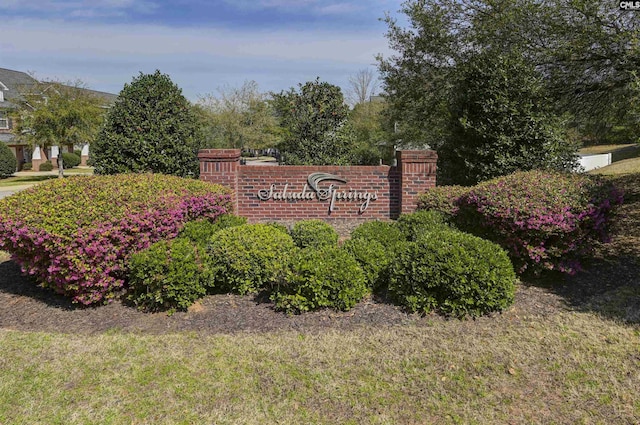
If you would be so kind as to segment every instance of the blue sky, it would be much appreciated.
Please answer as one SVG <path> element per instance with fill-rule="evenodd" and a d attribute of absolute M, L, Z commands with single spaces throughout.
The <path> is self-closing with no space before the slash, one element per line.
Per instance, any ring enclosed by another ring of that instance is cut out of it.
<path fill-rule="evenodd" d="M 390 54 L 385 37 L 386 25 L 378 20 L 388 11 L 395 17 L 402 0 L 178 0 L 0 0 L 0 67 L 35 73 L 36 78 L 66 81 L 80 80 L 93 89 L 117 93 L 140 72 L 149 73 L 157 69 L 169 75 L 187 97 L 193 101 L 224 86 L 239 87 L 244 81 L 255 80 L 262 91 L 280 91 L 317 78 L 346 88 L 350 76 L 363 69 L 375 69 L 375 55 L 380 53 L 386 56 Z"/>

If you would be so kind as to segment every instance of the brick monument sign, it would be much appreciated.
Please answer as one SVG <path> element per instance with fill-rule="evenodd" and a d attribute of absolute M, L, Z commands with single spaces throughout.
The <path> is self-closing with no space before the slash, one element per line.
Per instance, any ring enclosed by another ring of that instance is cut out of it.
<path fill-rule="evenodd" d="M 436 185 L 436 151 L 397 150 L 397 166 L 313 166 L 241 165 L 239 149 L 208 149 L 199 151 L 200 179 L 226 186 L 233 190 L 233 206 L 236 214 L 247 218 L 249 222 L 274 221 L 292 221 L 305 219 L 340 220 L 385 220 L 398 218 L 399 214 L 415 211 L 419 194 Z"/>

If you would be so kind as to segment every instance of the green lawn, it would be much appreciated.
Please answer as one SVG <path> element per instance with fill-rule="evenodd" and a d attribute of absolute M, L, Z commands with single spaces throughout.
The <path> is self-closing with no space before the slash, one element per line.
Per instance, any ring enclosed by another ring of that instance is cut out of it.
<path fill-rule="evenodd" d="M 0 179 L 0 188 L 7 187 L 30 185 L 37 184 L 52 179 L 58 178 L 57 171 L 55 170 L 50 173 L 52 174 L 42 175 L 38 175 L 34 173 L 34 175 L 23 175 L 11 177 L 4 179 Z M 93 174 L 93 168 L 73 168 L 64 170 L 65 176 L 74 175 L 89 175 Z"/>
<path fill-rule="evenodd" d="M 0 423 L 7 424 L 269 424 L 491 424 L 576 423 L 632 424 L 640 417 L 640 330 L 586 313 L 568 312 L 543 319 L 536 317 L 519 317 L 497 326 L 488 319 L 477 321 L 440 321 L 427 328 L 413 325 L 315 333 L 286 332 L 269 334 L 201 335 L 195 332 L 157 336 L 114 331 L 96 335 L 70 335 L 0 330 Z"/>
<path fill-rule="evenodd" d="M 640 158 L 632 158 L 612 163 L 611 165 L 593 170 L 589 172 L 590 174 L 613 175 L 640 173 Z"/>

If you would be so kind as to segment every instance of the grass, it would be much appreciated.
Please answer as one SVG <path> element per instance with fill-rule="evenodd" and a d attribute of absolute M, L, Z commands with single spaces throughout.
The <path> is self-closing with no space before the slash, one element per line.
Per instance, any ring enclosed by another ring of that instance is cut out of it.
<path fill-rule="evenodd" d="M 4 179 L 0 179 L 0 188 L 6 187 L 25 186 L 37 184 L 52 179 L 58 178 L 57 170 L 53 170 L 52 174 L 44 175 L 23 175 L 11 177 Z M 65 176 L 70 175 L 89 175 L 93 174 L 93 168 L 73 168 L 64 170 Z"/>
<path fill-rule="evenodd" d="M 631 144 L 627 144 L 599 145 L 585 147 L 579 150 L 578 153 L 583 154 L 599 154 L 613 152 L 626 149 L 632 147 L 639 146 L 635 143 Z"/>
<path fill-rule="evenodd" d="M 589 172 L 590 174 L 611 175 L 615 175 L 636 173 L 640 173 L 640 158 L 632 158 L 612 163 L 611 165 L 593 170 Z"/>
<path fill-rule="evenodd" d="M 305 334 L 296 332 L 207 336 L 191 333 L 158 336 L 121 333 L 116 330 L 92 336 L 0 331 L 0 423 L 59 424 L 209 423 L 222 424 L 368 424 L 607 423 L 635 423 L 640 416 L 640 334 L 638 328 L 604 320 L 592 314 L 567 312 L 544 320 L 526 316 L 497 327 L 489 321 L 444 321 L 430 327 L 407 326 Z"/>

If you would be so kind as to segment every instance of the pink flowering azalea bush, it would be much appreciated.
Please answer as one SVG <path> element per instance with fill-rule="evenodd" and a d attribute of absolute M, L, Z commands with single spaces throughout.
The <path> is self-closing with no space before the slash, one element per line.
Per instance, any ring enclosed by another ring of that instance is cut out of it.
<path fill-rule="evenodd" d="M 622 203 L 623 194 L 603 179 L 593 176 L 542 171 L 529 171 L 516 173 L 484 182 L 465 191 L 455 188 L 450 202 L 446 202 L 446 212 L 455 214 L 454 223 L 462 229 L 498 243 L 507 250 L 518 272 L 538 273 L 543 270 L 557 270 L 571 274 L 581 269 L 580 258 L 585 255 L 596 241 L 606 242 L 608 238 L 608 228 L 614 207 Z M 444 199 L 444 188 L 434 197 L 424 196 L 423 208 L 434 207 L 425 202 L 431 198 Z"/>
<path fill-rule="evenodd" d="M 230 210 L 230 196 L 226 188 L 200 181 L 156 174 L 125 174 L 110 176 L 81 176 L 44 183 L 0 201 L 0 249 L 10 252 L 23 271 L 34 277 L 37 282 L 71 298 L 75 302 L 88 305 L 111 300 L 124 285 L 127 261 L 132 254 L 146 248 L 156 241 L 173 238 L 181 231 L 185 223 L 198 218 L 214 219 Z"/>

